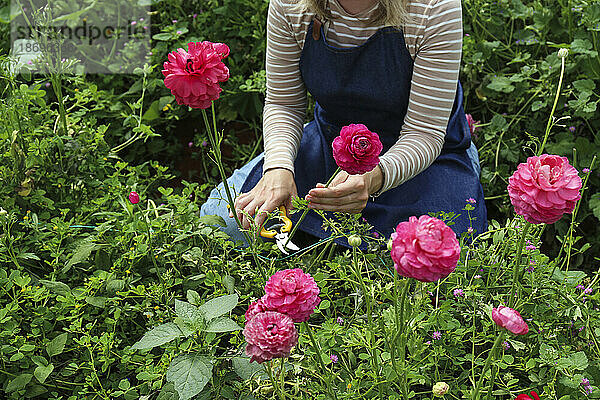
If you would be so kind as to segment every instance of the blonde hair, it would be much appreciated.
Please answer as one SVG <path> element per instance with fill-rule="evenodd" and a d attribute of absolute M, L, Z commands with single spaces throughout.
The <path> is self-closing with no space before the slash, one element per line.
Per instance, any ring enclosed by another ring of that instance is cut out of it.
<path fill-rule="evenodd" d="M 408 19 L 407 10 L 406 12 L 408 0 L 378 0 L 379 6 L 375 13 L 368 21 L 370 25 L 376 25 L 381 24 L 401 27 Z M 307 10 L 313 12 L 321 19 L 332 19 L 332 16 L 327 6 L 330 0 L 296 0 L 298 9 L 305 11 Z"/>

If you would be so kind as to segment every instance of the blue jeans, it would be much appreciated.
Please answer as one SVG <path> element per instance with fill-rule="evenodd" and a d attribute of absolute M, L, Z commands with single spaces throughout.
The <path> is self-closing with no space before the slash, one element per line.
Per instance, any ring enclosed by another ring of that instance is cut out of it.
<path fill-rule="evenodd" d="M 244 235 L 240 232 L 234 218 L 229 217 L 229 212 L 227 208 L 227 199 L 223 183 L 220 183 L 217 187 L 212 190 L 208 199 L 201 207 L 200 212 L 200 216 L 209 215 L 217 215 L 222 217 L 225 221 L 227 225 L 224 227 L 220 227 L 223 232 L 230 236 L 233 241 L 243 243 L 244 247 L 247 245 Z M 241 168 L 234 171 L 231 177 L 227 179 L 228 184 L 232 191 L 232 196 L 235 198 L 239 193 L 250 172 L 258 162 L 260 162 L 264 156 L 263 152 Z M 467 148 L 467 153 L 474 169 L 480 176 L 480 164 L 477 149 L 472 142 L 468 150 Z"/>
<path fill-rule="evenodd" d="M 222 181 L 217 187 L 212 190 L 208 199 L 201 207 L 200 212 L 200 216 L 209 215 L 217 215 L 222 217 L 225 221 L 227 225 L 224 227 L 220 227 L 223 232 L 230 236 L 234 242 L 242 242 L 245 248 L 248 245 L 242 232 L 240 232 L 236 223 L 235 218 L 230 218 L 227 207 L 228 201 Z M 228 184 L 232 192 L 234 198 L 238 195 L 247 177 L 256 164 L 263 158 L 263 152 L 241 168 L 234 171 L 231 177 L 227 179 Z"/>

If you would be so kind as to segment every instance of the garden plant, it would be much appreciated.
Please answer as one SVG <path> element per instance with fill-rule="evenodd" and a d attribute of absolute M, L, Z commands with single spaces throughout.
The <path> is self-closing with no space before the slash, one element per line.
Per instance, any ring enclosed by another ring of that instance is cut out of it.
<path fill-rule="evenodd" d="M 544 399 L 577 400 L 600 398 L 600 176 L 596 171 L 600 146 L 600 96 L 600 3 L 593 0 L 465 0 L 462 78 L 474 141 L 480 150 L 482 177 L 490 218 L 487 232 L 470 231 L 458 238 L 450 228 L 457 215 L 439 209 L 398 222 L 395 232 L 376 232 L 359 214 L 319 213 L 331 236 L 286 255 L 271 241 L 261 239 L 258 225 L 244 232 L 248 246 L 233 242 L 219 228 L 225 224 L 220 216 L 198 216 L 210 189 L 254 156 L 260 147 L 260 119 L 265 86 L 264 58 L 267 0 L 139 0 L 150 7 L 152 42 L 150 60 L 129 75 L 78 75 L 75 60 L 48 59 L 44 74 L 17 63 L 10 42 L 10 23 L 23 10 L 17 1 L 0 3 L 0 297 L 0 397 L 10 399 L 141 399 L 150 400 L 203 399 Z M 333 148 L 338 167 L 353 174 L 373 169 L 381 149 L 377 134 L 355 123 L 343 129 Z M 309 213 L 309 201 L 296 199 L 292 213 Z M 239 188 L 226 186 L 222 196 L 231 206 Z M 469 216 L 474 200 L 466 197 L 462 214 Z M 75 21 L 86 16 L 74 12 L 68 16 Z M 370 151 L 358 153 L 352 142 Z M 344 237 L 347 247 L 334 243 Z"/>

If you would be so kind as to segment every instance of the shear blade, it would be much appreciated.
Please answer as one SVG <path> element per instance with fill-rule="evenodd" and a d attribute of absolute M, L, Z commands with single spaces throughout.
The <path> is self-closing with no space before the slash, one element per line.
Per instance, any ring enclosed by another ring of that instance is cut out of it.
<path fill-rule="evenodd" d="M 300 250 L 300 248 L 292 242 L 288 240 L 288 234 L 286 233 L 280 233 L 282 234 L 278 234 L 276 238 L 276 242 L 277 246 L 281 252 L 287 255 L 289 254 L 286 248 L 292 250 L 292 251 L 296 251 Z"/>

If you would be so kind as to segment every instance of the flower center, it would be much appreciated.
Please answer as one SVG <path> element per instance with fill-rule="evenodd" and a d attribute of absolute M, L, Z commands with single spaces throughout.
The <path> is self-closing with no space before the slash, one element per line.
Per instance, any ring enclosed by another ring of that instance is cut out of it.
<path fill-rule="evenodd" d="M 185 71 L 189 73 L 193 73 L 194 71 L 193 64 L 193 60 L 189 58 L 186 61 Z"/>
<path fill-rule="evenodd" d="M 266 328 L 267 331 L 272 334 L 276 334 L 277 332 L 277 324 L 273 323 L 270 323 Z"/>

